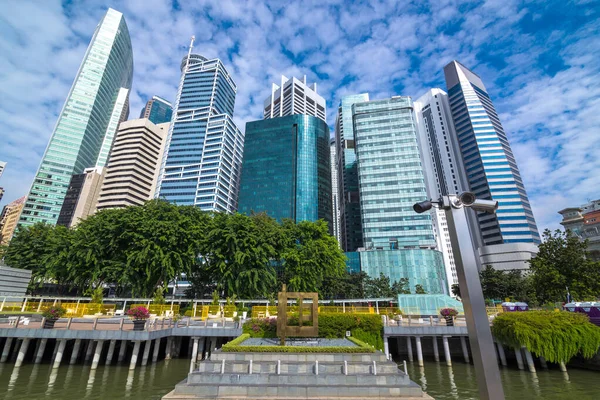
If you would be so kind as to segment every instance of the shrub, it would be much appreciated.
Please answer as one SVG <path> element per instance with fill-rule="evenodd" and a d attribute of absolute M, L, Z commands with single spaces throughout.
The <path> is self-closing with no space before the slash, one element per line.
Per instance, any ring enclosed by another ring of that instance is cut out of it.
<path fill-rule="evenodd" d="M 159 305 L 163 305 L 166 303 L 164 295 L 164 288 L 159 286 L 159 287 L 156 288 L 153 299 L 153 304 Z"/>
<path fill-rule="evenodd" d="M 149 311 L 146 307 L 140 306 L 136 307 L 134 307 L 128 310 L 127 314 L 133 319 L 136 320 L 143 320 L 148 319 L 150 315 Z"/>
<path fill-rule="evenodd" d="M 495 338 L 502 343 L 513 348 L 525 347 L 533 353 L 551 362 L 568 362 L 571 358 L 580 353 L 586 358 L 591 358 L 597 353 L 600 346 L 600 328 L 590 323 L 587 316 L 579 313 L 544 311 L 529 311 L 527 312 L 512 312 L 499 314 L 494 320 L 491 330 Z"/>
<path fill-rule="evenodd" d="M 243 333 L 249 334 L 249 337 L 262 338 L 273 338 L 277 337 L 277 323 L 276 318 L 252 318 L 243 324 Z"/>
<path fill-rule="evenodd" d="M 42 314 L 42 316 L 47 319 L 56 319 L 60 318 L 66 314 L 66 309 L 61 306 L 53 306 L 45 310 Z"/>

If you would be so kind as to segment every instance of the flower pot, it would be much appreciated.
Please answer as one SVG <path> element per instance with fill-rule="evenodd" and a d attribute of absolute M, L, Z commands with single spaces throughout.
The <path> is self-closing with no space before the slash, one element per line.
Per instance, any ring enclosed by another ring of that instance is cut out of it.
<path fill-rule="evenodd" d="M 453 317 L 449 316 L 445 317 L 444 317 L 446 321 L 446 326 L 453 326 L 454 324 Z"/>
<path fill-rule="evenodd" d="M 247 311 L 243 311 L 242 314 L 242 319 L 246 319 L 247 315 Z"/>
<path fill-rule="evenodd" d="M 55 324 L 57 320 L 58 319 L 45 319 L 43 327 L 43 329 L 53 329 Z"/>
<path fill-rule="evenodd" d="M 133 320 L 134 328 L 133 330 L 136 331 L 143 331 L 146 323 L 146 320 Z"/>

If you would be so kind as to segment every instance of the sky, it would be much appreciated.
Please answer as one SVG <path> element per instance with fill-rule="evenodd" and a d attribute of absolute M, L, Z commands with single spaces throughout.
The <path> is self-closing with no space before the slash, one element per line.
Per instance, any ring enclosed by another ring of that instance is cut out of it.
<path fill-rule="evenodd" d="M 309 83 L 318 82 L 318 91 L 327 101 L 328 124 L 333 127 L 335 111 L 343 95 L 368 92 L 372 100 L 400 94 L 417 98 L 434 86 L 446 90 L 442 67 L 455 58 L 481 77 L 497 109 L 512 146 L 540 229 L 558 229 L 561 217 L 556 211 L 600 198 L 600 1 L 525 1 L 381 0 L 366 1 L 322 0 L 315 1 L 149 0 L 106 1 L 96 0 L 3 0 L 0 21 L 0 160 L 8 163 L 0 184 L 6 191 L 0 206 L 27 194 L 61 109 L 94 30 L 109 6 L 124 13 L 133 44 L 134 68 L 130 118 L 137 118 L 146 101 L 155 94 L 174 102 L 180 75 L 179 65 L 193 34 L 196 38 L 194 52 L 222 60 L 238 86 L 234 119 L 243 130 L 245 122 L 262 118 L 263 101 L 270 95 L 271 82 L 279 82 L 281 75 L 301 78 L 306 74 Z"/>

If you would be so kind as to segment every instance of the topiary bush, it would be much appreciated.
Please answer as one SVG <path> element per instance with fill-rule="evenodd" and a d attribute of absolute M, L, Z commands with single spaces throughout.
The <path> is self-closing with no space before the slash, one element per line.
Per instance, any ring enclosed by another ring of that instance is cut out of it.
<path fill-rule="evenodd" d="M 597 353 L 600 346 L 600 328 L 590 323 L 587 316 L 579 313 L 544 311 L 529 311 L 527 312 L 512 312 L 499 314 L 494 320 L 491 330 L 495 338 L 502 343 L 513 348 L 525 347 L 531 352 L 551 362 L 568 362 L 571 358 L 580 353 L 586 358 L 591 358 Z"/>

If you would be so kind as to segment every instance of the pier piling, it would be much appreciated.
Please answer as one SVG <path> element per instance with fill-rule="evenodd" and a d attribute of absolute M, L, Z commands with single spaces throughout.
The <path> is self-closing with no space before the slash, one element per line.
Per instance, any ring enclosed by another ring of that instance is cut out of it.
<path fill-rule="evenodd" d="M 155 339 L 154 342 L 153 354 L 152 359 L 152 363 L 156 363 L 158 359 L 159 352 L 160 346 L 160 339 Z"/>
<path fill-rule="evenodd" d="M 465 337 L 463 336 L 460 337 L 460 338 L 462 350 L 465 362 L 465 363 L 469 364 L 470 362 L 468 350 Z"/>
<path fill-rule="evenodd" d="M 142 366 L 146 366 L 148 361 L 150 350 L 150 349 L 152 342 L 151 340 L 146 340 L 144 346 L 144 350 L 142 360 Z"/>
<path fill-rule="evenodd" d="M 496 343 L 496 344 L 499 356 L 502 366 L 506 367 L 507 365 L 507 363 L 504 349 L 501 343 L 497 342 Z"/>
<path fill-rule="evenodd" d="M 116 344 L 116 340 L 111 340 L 109 346 L 107 355 L 105 363 L 105 365 L 110 365 L 113 357 Z"/>
<path fill-rule="evenodd" d="M 407 336 L 406 340 L 408 355 L 408 360 L 411 362 L 413 362 L 413 351 L 412 347 L 411 338 L 410 336 Z"/>
<path fill-rule="evenodd" d="M 13 340 L 13 339 L 14 338 L 10 337 L 8 338 L 7 338 L 3 348 L 2 354 L 0 359 L 0 363 L 2 363 L 6 362 L 10 353 L 11 348 Z"/>
<path fill-rule="evenodd" d="M 81 345 L 81 339 L 76 339 L 74 345 L 69 364 L 72 365 L 76 363 L 79 353 Z"/>
<path fill-rule="evenodd" d="M 514 351 L 515 351 L 515 355 L 517 362 L 519 370 L 524 370 L 524 365 L 521 350 L 520 348 L 515 348 Z"/>
<path fill-rule="evenodd" d="M 434 357 L 435 361 L 438 362 L 440 361 L 438 344 L 437 337 L 438 336 L 432 336 L 433 345 Z"/>
<path fill-rule="evenodd" d="M 137 360 L 139 352 L 140 345 L 140 341 L 135 341 L 133 352 L 131 357 L 129 369 L 131 370 L 135 369 L 136 363 L 137 365 Z"/>
<path fill-rule="evenodd" d="M 121 340 L 120 343 L 119 352 L 117 362 L 121 363 L 124 360 L 126 352 L 127 346 L 127 341 L 125 340 Z"/>
<path fill-rule="evenodd" d="M 22 365 L 30 343 L 30 339 L 29 338 L 24 338 L 26 339 L 23 339 L 20 348 L 19 346 L 19 350 L 15 365 L 15 367 L 19 367 Z"/>
<path fill-rule="evenodd" d="M 528 368 L 530 372 L 535 373 L 536 371 L 535 366 L 532 355 L 531 354 L 529 350 L 525 347 L 523 347 L 523 352 L 524 350 L 526 360 L 527 362 Z"/>
<path fill-rule="evenodd" d="M 92 363 L 91 368 L 93 370 L 97 369 L 100 360 L 104 342 L 104 340 L 98 340 L 96 346 L 94 354 Z"/>
<path fill-rule="evenodd" d="M 417 354 L 418 365 L 420 366 L 424 366 L 423 359 L 422 349 L 421 342 L 421 337 L 417 336 L 415 338 Z"/>
<path fill-rule="evenodd" d="M 43 357 L 47 342 L 47 340 L 48 339 L 44 338 L 40 340 L 38 349 L 37 350 L 34 363 L 37 364 L 38 364 L 42 361 L 42 357 Z"/>
<path fill-rule="evenodd" d="M 443 336 L 442 338 L 443 340 L 443 345 L 445 358 L 447 366 L 451 366 L 452 365 L 450 351 L 448 342 L 448 338 L 447 336 Z"/>
<path fill-rule="evenodd" d="M 64 352 L 67 340 L 68 339 L 62 339 L 56 344 L 57 348 L 56 354 L 54 358 L 53 368 L 58 368 L 60 365 Z"/>

